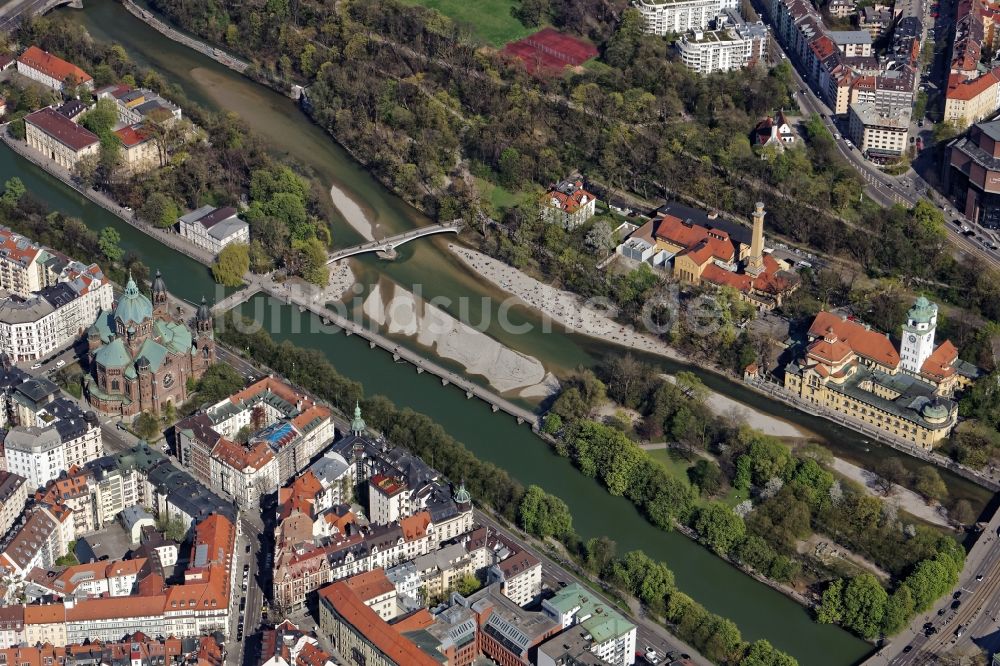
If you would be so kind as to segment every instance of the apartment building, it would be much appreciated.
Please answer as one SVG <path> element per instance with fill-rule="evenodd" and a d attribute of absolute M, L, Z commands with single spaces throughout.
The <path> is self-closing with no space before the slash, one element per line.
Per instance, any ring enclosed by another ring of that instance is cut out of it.
<path fill-rule="evenodd" d="M 26 298 L 12 294 L 0 300 L 0 351 L 16 362 L 42 359 L 72 344 L 96 319 L 101 309 L 110 307 L 113 302 L 113 287 L 96 263 L 87 266 L 71 260 L 56 279 L 56 283 L 43 287 Z"/>
<path fill-rule="evenodd" d="M 45 108 L 25 116 L 26 141 L 29 147 L 37 151 L 64 169 L 72 171 L 80 160 L 85 157 L 98 155 L 100 146 L 100 138 L 82 126 L 77 124 L 51 108 Z"/>
<path fill-rule="evenodd" d="M 871 161 L 887 161 L 899 158 L 907 148 L 907 139 L 911 115 L 910 106 L 898 107 L 887 113 L 880 113 L 874 104 L 867 102 L 859 102 L 851 105 L 849 111 L 849 130 L 851 138 L 861 153 Z"/>
<path fill-rule="evenodd" d="M 718 71 L 730 71 L 754 66 L 763 61 L 768 38 L 767 27 L 761 21 L 751 24 L 743 21 L 735 11 L 731 10 L 714 21 L 714 30 L 695 30 L 685 34 L 674 44 L 684 65 L 701 74 L 705 75 Z"/>
<path fill-rule="evenodd" d="M 646 32 L 654 35 L 681 34 L 694 30 L 705 30 L 722 10 L 728 8 L 737 8 L 739 4 L 726 0 L 638 0 L 635 6 L 644 19 Z"/>
<path fill-rule="evenodd" d="M 18 73 L 30 79 L 38 82 L 58 92 L 62 92 L 67 88 L 82 86 L 93 90 L 93 79 L 89 74 L 80 68 L 33 45 L 27 48 L 17 59 L 17 69 Z"/>
<path fill-rule="evenodd" d="M 104 561 L 70 566 L 61 571 L 55 570 L 47 572 L 37 569 L 29 573 L 28 580 L 41 593 L 34 596 L 50 595 L 60 598 L 70 596 L 79 599 L 90 597 L 125 597 L 133 595 L 137 590 L 139 581 L 151 572 L 147 558 L 141 557 L 129 560 Z"/>
<path fill-rule="evenodd" d="M 0 540 L 4 537 L 15 523 L 23 511 L 28 499 L 28 491 L 27 480 L 23 477 L 16 474 L 0 470 Z"/>
<path fill-rule="evenodd" d="M 81 466 L 103 455 L 103 441 L 99 420 L 94 412 L 84 412 L 75 401 L 59 396 L 58 387 L 46 379 L 34 378 L 15 387 L 12 398 L 15 425 L 8 430 L 3 442 L 9 470 L 26 478 L 31 489 L 42 487 L 73 466 Z"/>
<path fill-rule="evenodd" d="M 590 651 L 612 666 L 631 666 L 635 661 L 637 627 L 578 583 L 573 583 L 555 593 L 554 597 L 542 601 L 542 611 L 564 630 L 579 625 L 590 635 Z"/>
<path fill-rule="evenodd" d="M 946 92 L 944 119 L 952 122 L 961 127 L 969 126 L 993 115 L 1000 106 L 1000 67 L 973 78 L 966 78 L 960 74 L 951 74 Z"/>
<path fill-rule="evenodd" d="M 334 659 L 320 647 L 316 638 L 312 633 L 303 632 L 298 626 L 286 619 L 272 629 L 265 629 L 261 635 L 260 666 L 336 666 Z"/>
<path fill-rule="evenodd" d="M 312 399 L 273 377 L 266 377 L 228 398 L 196 414 L 182 420 L 175 425 L 180 462 L 213 490 L 246 508 L 256 506 L 262 493 L 272 492 L 306 466 L 334 436 L 332 414 L 328 407 L 314 403 Z M 246 434 L 246 444 L 236 444 L 242 430 Z"/>
<path fill-rule="evenodd" d="M 58 505 L 47 506 L 40 504 L 32 507 L 27 513 L 25 522 L 7 537 L 0 552 L 0 572 L 15 580 L 22 580 L 34 568 L 48 569 L 54 565 L 57 558 L 67 554 L 69 545 L 75 538 L 74 524 L 72 518 L 72 512 L 66 507 Z"/>

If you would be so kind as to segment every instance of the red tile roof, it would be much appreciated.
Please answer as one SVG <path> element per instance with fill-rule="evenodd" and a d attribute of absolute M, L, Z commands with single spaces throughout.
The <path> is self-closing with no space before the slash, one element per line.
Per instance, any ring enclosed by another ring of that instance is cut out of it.
<path fill-rule="evenodd" d="M 956 348 L 949 339 L 940 344 L 924 362 L 920 370 L 920 374 L 924 375 L 935 381 L 940 381 L 948 377 L 952 376 L 955 372 L 952 364 L 958 359 L 958 352 Z"/>
<path fill-rule="evenodd" d="M 395 590 L 395 586 L 390 582 L 382 568 L 378 568 L 370 571 L 358 574 L 350 578 L 345 581 L 352 590 L 364 601 L 369 601 L 383 595 L 391 593 Z"/>
<path fill-rule="evenodd" d="M 860 323 L 848 319 L 844 319 L 830 312 L 821 311 L 814 320 L 808 333 L 811 338 L 824 338 L 830 331 L 848 345 L 857 354 L 890 368 L 896 368 L 900 361 L 899 354 L 887 336 L 871 329 Z"/>
<path fill-rule="evenodd" d="M 300 476 L 296 478 L 287 486 L 279 489 L 278 503 L 280 508 L 280 516 L 283 520 L 296 510 L 310 517 L 314 516 L 314 508 L 317 495 L 321 493 L 323 488 L 320 482 L 312 471 L 307 471 Z"/>
<path fill-rule="evenodd" d="M 114 133 L 118 138 L 125 148 L 131 148 L 146 142 L 151 138 L 146 132 L 133 126 L 127 126 L 114 131 Z"/>
<path fill-rule="evenodd" d="M 212 450 L 212 456 L 232 468 L 241 472 L 249 469 L 258 471 L 274 458 L 273 452 L 265 442 L 259 442 L 253 447 L 238 444 L 220 436 L 220 438 Z"/>
<path fill-rule="evenodd" d="M 572 193 L 567 194 L 555 189 L 549 191 L 546 195 L 546 199 L 551 203 L 552 199 L 556 201 L 556 206 L 562 210 L 569 213 L 574 213 L 582 206 L 596 198 L 594 195 L 583 189 L 581 181 L 575 182 L 576 188 Z"/>
<path fill-rule="evenodd" d="M 421 538 L 426 535 L 427 528 L 431 523 L 431 516 L 429 512 L 425 511 L 420 511 L 411 516 L 407 517 L 401 518 L 399 522 L 406 541 L 411 541 Z"/>
<path fill-rule="evenodd" d="M 998 83 L 998 77 L 995 70 L 986 73 L 974 79 L 964 79 L 959 75 L 953 75 L 950 77 L 949 84 L 947 91 L 947 98 L 962 101 L 969 101 L 979 96 Z"/>
<path fill-rule="evenodd" d="M 50 108 L 44 108 L 25 117 L 25 122 L 31 124 L 72 150 L 78 152 L 92 145 L 99 143 L 99 137 L 85 128 L 77 124 Z"/>
<path fill-rule="evenodd" d="M 67 81 L 71 76 L 75 78 L 78 85 L 92 81 L 92 77 L 78 66 L 63 60 L 35 46 L 29 46 L 18 59 L 19 63 L 43 73 L 61 82 Z"/>
<path fill-rule="evenodd" d="M 422 651 L 410 640 L 379 617 L 377 613 L 367 606 L 346 581 L 339 581 L 320 589 L 319 594 L 324 601 L 330 605 L 339 616 L 390 660 L 398 664 L 405 664 L 409 666 L 439 666 L 439 662 Z"/>

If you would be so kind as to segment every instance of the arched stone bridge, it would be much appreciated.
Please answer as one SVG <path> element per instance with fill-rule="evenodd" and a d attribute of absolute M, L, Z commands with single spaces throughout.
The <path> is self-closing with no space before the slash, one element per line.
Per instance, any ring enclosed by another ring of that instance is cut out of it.
<path fill-rule="evenodd" d="M 355 246 L 338 250 L 329 254 L 328 265 L 354 255 L 370 252 L 375 252 L 383 254 L 390 258 L 394 256 L 396 247 L 416 239 L 435 234 L 444 233 L 458 233 L 462 227 L 462 221 L 454 221 L 449 223 L 432 225 L 409 231 L 380 240 L 371 241 Z"/>

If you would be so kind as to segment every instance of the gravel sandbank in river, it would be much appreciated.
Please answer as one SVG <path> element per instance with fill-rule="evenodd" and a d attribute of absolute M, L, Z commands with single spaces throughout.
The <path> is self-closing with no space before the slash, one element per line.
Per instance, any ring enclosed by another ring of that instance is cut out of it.
<path fill-rule="evenodd" d="M 399 334 L 409 337 L 416 336 L 417 343 L 434 349 L 439 356 L 455 361 L 463 365 L 468 373 L 482 375 L 500 394 L 519 389 L 530 392 L 526 397 L 545 397 L 558 388 L 558 383 L 537 359 L 511 349 L 483 333 L 466 325 L 440 309 L 417 299 L 413 293 L 398 285 L 393 285 L 392 298 L 387 304 L 379 287 L 374 288 L 363 304 L 363 311 L 370 319 L 387 328 L 389 334 Z"/>
<path fill-rule="evenodd" d="M 762 412 L 716 392 L 709 390 L 708 396 L 705 403 L 716 415 L 728 417 L 735 416 L 751 427 L 772 436 L 790 438 L 807 438 L 814 437 L 813 433 L 794 424 Z M 664 379 L 671 382 L 676 382 L 676 376 L 668 374 L 660 374 Z"/>
<path fill-rule="evenodd" d="M 914 516 L 930 523 L 950 528 L 947 518 L 938 510 L 938 505 L 928 505 L 920 495 L 902 486 L 894 484 L 891 491 L 885 501 L 895 501 L 900 508 Z M 883 496 L 874 487 L 872 473 L 845 460 L 838 458 L 834 458 L 833 465 L 834 470 L 846 477 L 859 483 L 874 495 Z"/>
<path fill-rule="evenodd" d="M 330 190 L 330 196 L 334 205 L 352 228 L 362 235 L 364 239 L 369 241 L 374 240 L 374 231 L 372 222 L 368 219 L 363 209 L 345 192 L 335 185 L 331 185 Z"/>
<path fill-rule="evenodd" d="M 686 360 L 683 355 L 653 336 L 622 325 L 598 310 L 587 307 L 579 296 L 543 283 L 504 263 L 472 249 L 449 243 L 449 249 L 474 271 L 501 289 L 514 295 L 527 305 L 540 311 L 569 330 L 600 339 L 605 341 L 682 361 Z"/>

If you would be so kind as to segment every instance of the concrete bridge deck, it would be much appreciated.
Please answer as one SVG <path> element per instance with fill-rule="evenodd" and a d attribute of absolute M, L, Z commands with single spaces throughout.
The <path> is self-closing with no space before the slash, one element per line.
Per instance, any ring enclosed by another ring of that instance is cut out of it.
<path fill-rule="evenodd" d="M 354 255 L 371 252 L 379 252 L 389 254 L 393 253 L 396 247 L 416 239 L 439 233 L 458 233 L 461 229 L 463 224 L 459 221 L 432 225 L 409 231 L 379 240 L 371 241 L 355 246 L 335 251 L 329 254 L 328 265 Z"/>

